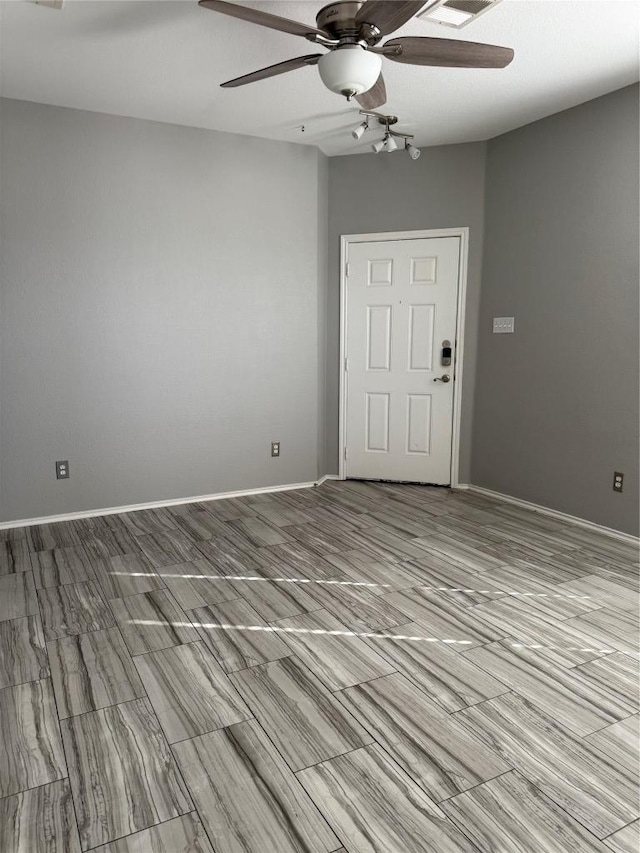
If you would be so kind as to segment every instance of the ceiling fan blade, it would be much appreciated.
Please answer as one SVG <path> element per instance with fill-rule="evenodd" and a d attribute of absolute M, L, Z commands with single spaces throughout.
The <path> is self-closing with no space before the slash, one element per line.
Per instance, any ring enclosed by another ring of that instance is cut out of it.
<path fill-rule="evenodd" d="M 374 110 L 386 103 L 386 89 L 382 73 L 381 71 L 377 81 L 371 89 L 354 98 L 364 110 Z"/>
<path fill-rule="evenodd" d="M 466 41 L 425 37 L 400 37 L 387 42 L 380 48 L 375 50 L 382 53 L 391 60 L 402 63 L 430 66 L 471 68 L 503 68 L 511 62 L 515 52 L 510 48 Z"/>
<path fill-rule="evenodd" d="M 367 0 L 359 10 L 355 20 L 358 25 L 365 23 L 375 26 L 382 35 L 387 35 L 398 29 L 413 17 L 425 4 L 426 0 Z"/>
<path fill-rule="evenodd" d="M 263 68 L 249 74 L 233 79 L 221 84 L 221 88 L 233 88 L 275 76 L 309 65 L 315 65 L 322 54 L 313 54 L 292 59 Z"/>
<path fill-rule="evenodd" d="M 222 0 L 199 0 L 199 5 L 210 10 L 245 20 L 252 23 L 287 33 L 304 37 L 311 34 L 320 35 L 327 37 L 327 33 L 312 26 L 282 17 Z"/>

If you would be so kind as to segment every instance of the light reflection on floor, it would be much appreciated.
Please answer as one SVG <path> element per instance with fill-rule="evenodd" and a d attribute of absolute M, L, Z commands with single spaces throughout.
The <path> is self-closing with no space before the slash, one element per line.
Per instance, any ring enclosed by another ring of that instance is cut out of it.
<path fill-rule="evenodd" d="M 401 640 L 415 642 L 441 643 L 451 645 L 477 645 L 474 640 L 460 639 L 446 639 L 426 636 L 397 634 L 382 632 L 359 632 L 346 630 L 313 629 L 285 627 L 266 625 L 236 625 L 224 623 L 187 621 L 183 622 L 179 621 L 166 622 L 159 620 L 135 620 L 127 620 L 127 624 L 147 626 L 158 626 L 169 625 L 175 628 L 190 628 L 217 629 L 227 631 L 238 631 L 306 634 L 381 639 Z M 575 646 L 560 647 L 552 645 L 537 644 L 527 644 L 515 642 L 510 644 L 514 648 L 524 648 L 538 650 L 546 650 L 575 651 L 600 654 L 611 654 L 617 651 L 612 648 L 583 648 Z M 500 642 L 507 642 L 510 638 L 505 638 Z"/>
<path fill-rule="evenodd" d="M 357 581 L 325 580 L 318 579 L 237 575 L 215 575 L 195 573 L 170 573 L 159 570 L 151 572 L 133 572 L 111 571 L 107 574 L 116 576 L 164 578 L 177 579 L 230 580 L 261 582 L 305 584 L 331 585 L 365 587 L 396 588 L 391 584 Z M 502 595 L 539 598 L 543 597 L 564 598 L 581 600 L 590 599 L 592 596 L 567 593 L 538 593 L 507 590 L 478 589 L 459 587 L 453 588 L 445 586 L 430 586 L 417 584 L 410 589 L 451 592 L 477 593 L 485 595 Z"/>

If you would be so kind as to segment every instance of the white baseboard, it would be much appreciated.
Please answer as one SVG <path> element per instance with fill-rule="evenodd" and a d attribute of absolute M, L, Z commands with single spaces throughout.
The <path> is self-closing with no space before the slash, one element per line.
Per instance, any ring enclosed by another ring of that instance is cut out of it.
<path fill-rule="evenodd" d="M 324 474 L 314 485 L 319 486 L 325 482 L 329 480 L 338 480 L 340 479 L 339 475 L 331 474 Z"/>
<path fill-rule="evenodd" d="M 455 488 L 464 489 L 503 502 L 512 504 L 551 517 L 555 518 L 622 541 L 632 545 L 640 545 L 640 539 L 632 535 L 556 510 L 505 494 L 493 491 L 489 489 L 471 484 L 460 484 Z"/>
<path fill-rule="evenodd" d="M 197 496 L 98 509 L 4 522 L 0 522 L 0 530 L 44 524 L 48 524 L 86 518 L 202 502 L 222 500 L 232 498 L 310 488 L 320 486 L 328 480 L 340 480 L 339 475 L 325 474 L 316 481 L 265 487 Z M 640 539 L 631 535 L 599 524 L 521 499 L 471 484 L 460 483 L 451 488 L 471 491 L 499 501 L 512 504 L 589 529 L 631 544 L 640 545 Z"/>
<path fill-rule="evenodd" d="M 14 528 L 54 523 L 78 519 L 132 512 L 143 510 L 201 502 L 215 501 L 224 499 L 308 488 L 321 485 L 326 479 L 334 479 L 336 475 L 326 475 L 317 481 L 265 487 L 174 499 L 83 511 L 72 512 L 64 514 L 4 522 L 0 522 L 0 530 Z"/>

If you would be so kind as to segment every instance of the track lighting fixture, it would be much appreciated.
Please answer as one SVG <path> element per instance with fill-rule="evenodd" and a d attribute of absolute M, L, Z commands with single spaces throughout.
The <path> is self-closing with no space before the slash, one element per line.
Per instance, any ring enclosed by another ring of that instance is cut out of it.
<path fill-rule="evenodd" d="M 404 140 L 404 149 L 414 161 L 421 155 L 420 150 L 411 144 L 409 140 L 413 139 L 413 135 L 394 130 L 391 126 L 398 122 L 398 117 L 390 115 L 384 115 L 376 112 L 364 110 L 360 110 L 360 114 L 365 116 L 365 120 L 352 131 L 352 135 L 354 139 L 360 139 L 363 135 L 365 131 L 369 129 L 369 118 L 376 118 L 379 124 L 385 128 L 385 132 L 383 138 L 373 143 L 370 147 L 374 153 L 379 153 L 383 150 L 390 153 L 396 150 L 400 147 L 399 140 Z"/>
<path fill-rule="evenodd" d="M 368 118 L 356 127 L 356 128 L 352 130 L 352 137 L 358 141 L 363 135 L 365 131 L 369 129 Z"/>

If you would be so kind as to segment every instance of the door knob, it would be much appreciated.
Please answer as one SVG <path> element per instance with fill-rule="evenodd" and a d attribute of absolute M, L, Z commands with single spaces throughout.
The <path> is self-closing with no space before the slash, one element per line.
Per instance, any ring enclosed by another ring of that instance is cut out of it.
<path fill-rule="evenodd" d="M 447 374 L 445 374 L 441 377 L 437 377 L 432 381 L 436 382 L 440 381 L 444 383 L 446 383 L 450 382 L 450 376 Z"/>

